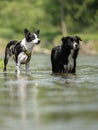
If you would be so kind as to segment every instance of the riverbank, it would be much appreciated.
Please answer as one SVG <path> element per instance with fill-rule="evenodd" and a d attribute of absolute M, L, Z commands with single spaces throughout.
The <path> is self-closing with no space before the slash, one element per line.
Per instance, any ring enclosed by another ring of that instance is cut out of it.
<path fill-rule="evenodd" d="M 98 53 L 98 41 L 93 42 L 95 41 L 89 41 L 87 42 L 83 43 L 85 42 L 81 42 L 80 47 L 80 53 L 84 54 L 93 55 L 97 55 Z M 38 53 L 45 54 L 49 55 L 51 52 L 52 47 L 57 46 L 57 44 L 52 44 L 54 45 L 51 45 L 50 49 L 47 49 L 47 47 L 43 47 L 42 49 L 41 45 L 35 46 L 33 50 L 33 53 Z M 6 41 L 5 43 L 4 41 L 0 43 L 0 47 L 1 45 L 0 50 L 0 54 L 4 54 L 5 53 L 5 49 L 6 43 L 5 45 Z"/>
<path fill-rule="evenodd" d="M 82 43 L 81 46 L 81 53 L 93 55 L 97 55 L 98 53 L 98 42 L 89 41 L 85 43 Z"/>
<path fill-rule="evenodd" d="M 84 54 L 93 55 L 97 55 L 98 53 L 98 43 L 97 42 L 93 42 L 89 41 L 90 42 L 82 43 L 81 42 L 80 49 L 80 53 Z M 36 46 L 33 51 L 35 53 L 49 54 L 51 53 L 51 49 L 41 48 L 40 46 Z"/>

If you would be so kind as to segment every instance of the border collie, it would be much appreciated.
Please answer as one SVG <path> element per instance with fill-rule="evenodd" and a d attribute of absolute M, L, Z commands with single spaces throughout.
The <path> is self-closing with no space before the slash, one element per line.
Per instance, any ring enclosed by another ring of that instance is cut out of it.
<path fill-rule="evenodd" d="M 31 57 L 32 48 L 33 50 L 34 46 L 39 44 L 40 43 L 39 34 L 39 30 L 38 30 L 34 33 L 32 33 L 27 29 L 24 30 L 25 38 L 21 41 L 19 42 L 15 40 L 9 42 L 6 47 L 5 50 L 4 65 L 4 70 L 3 68 L 4 73 L 6 71 L 6 67 L 8 63 L 9 57 L 13 56 L 13 58 L 16 64 L 16 70 L 17 74 L 20 74 L 20 66 L 21 64 L 25 64 L 26 66 L 26 72 L 27 74 L 29 70 L 29 66 Z"/>
<path fill-rule="evenodd" d="M 79 49 L 80 47 L 79 42 L 82 41 L 80 37 L 76 36 L 66 36 L 68 37 L 64 37 L 60 40 L 62 40 L 62 44 L 61 46 L 57 46 L 53 48 L 52 47 L 51 55 L 52 71 L 54 73 L 71 73 L 75 74 L 76 72 L 76 61 L 78 54 Z"/>

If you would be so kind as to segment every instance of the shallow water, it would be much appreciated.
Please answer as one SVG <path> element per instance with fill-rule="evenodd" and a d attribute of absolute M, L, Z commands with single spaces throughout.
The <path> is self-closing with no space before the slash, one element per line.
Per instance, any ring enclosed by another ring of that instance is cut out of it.
<path fill-rule="evenodd" d="M 11 60 L 8 66 L 8 70 L 6 74 L 2 74 L 2 68 L 0 68 L 0 84 L 1 82 L 0 89 L 0 130 L 18 130 L 22 129 L 27 130 L 55 130 L 53 129 L 60 130 L 98 130 L 98 56 L 79 55 L 77 65 L 77 75 L 51 75 L 51 70 L 50 57 L 46 55 L 38 55 L 34 54 L 32 57 L 31 66 L 30 71 L 31 69 L 31 75 L 26 75 L 24 71 L 24 65 L 21 69 L 21 74 L 18 76 L 14 73 L 15 67 Z"/>

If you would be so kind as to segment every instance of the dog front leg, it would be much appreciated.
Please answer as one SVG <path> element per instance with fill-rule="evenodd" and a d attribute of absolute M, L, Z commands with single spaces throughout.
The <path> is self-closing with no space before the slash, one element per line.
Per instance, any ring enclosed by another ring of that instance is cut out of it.
<path fill-rule="evenodd" d="M 29 75 L 29 71 L 30 63 L 27 63 L 26 66 L 26 71 L 25 69 L 27 75 L 28 73 Z"/>
<path fill-rule="evenodd" d="M 74 60 L 74 65 L 72 70 L 71 73 L 74 74 L 76 73 L 76 60 Z"/>
<path fill-rule="evenodd" d="M 20 74 L 20 63 L 16 63 L 16 73 L 19 74 Z"/>

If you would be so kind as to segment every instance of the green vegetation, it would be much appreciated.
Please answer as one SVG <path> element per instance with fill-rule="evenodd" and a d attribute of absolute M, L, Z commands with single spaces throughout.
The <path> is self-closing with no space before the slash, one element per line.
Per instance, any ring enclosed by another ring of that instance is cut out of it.
<path fill-rule="evenodd" d="M 24 37 L 23 32 L 24 28 L 28 28 L 31 31 L 35 31 L 33 30 L 40 29 L 41 31 L 41 39 L 42 43 L 41 46 L 47 48 L 51 48 L 53 42 L 55 45 L 58 40 L 60 43 L 60 39 L 64 34 L 64 36 L 69 35 L 79 35 L 82 37 L 83 41 L 98 41 L 98 0 L 4 0 L 0 2 L 0 44 L 3 43 L 1 39 L 3 39 L 3 41 L 7 41 L 9 40 L 16 39 L 20 40 Z"/>
<path fill-rule="evenodd" d="M 3 59 L 0 59 L 0 69 L 3 68 Z"/>

